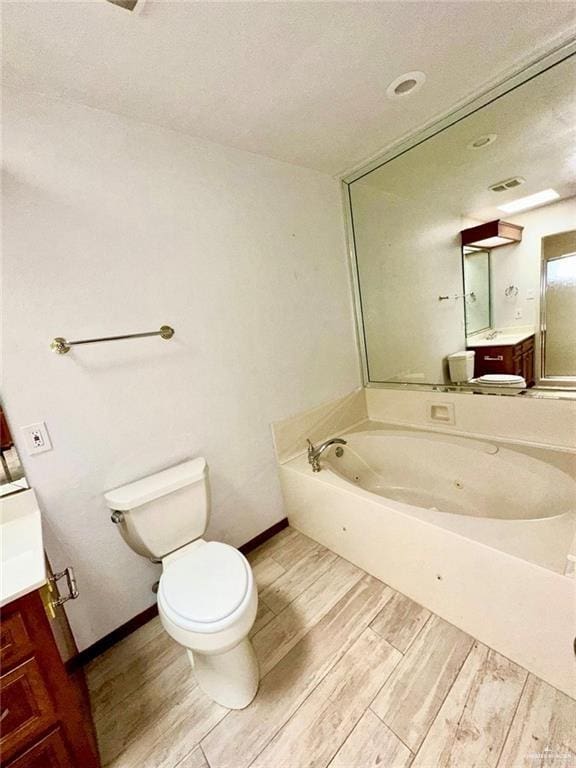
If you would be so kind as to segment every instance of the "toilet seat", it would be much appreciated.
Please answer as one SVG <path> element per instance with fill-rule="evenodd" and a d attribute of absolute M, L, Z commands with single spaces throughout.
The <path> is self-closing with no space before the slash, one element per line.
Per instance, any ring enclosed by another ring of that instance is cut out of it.
<path fill-rule="evenodd" d="M 489 384 L 493 386 L 511 386 L 523 388 L 526 388 L 526 382 L 523 376 L 507 374 L 487 374 L 479 377 L 474 381 L 480 383 Z"/>
<path fill-rule="evenodd" d="M 221 542 L 203 542 L 185 553 L 166 562 L 160 581 L 158 592 L 159 608 L 176 627 L 189 632 L 201 634 L 221 632 L 237 622 L 249 601 L 253 586 L 253 577 L 248 561 L 238 550 Z"/>

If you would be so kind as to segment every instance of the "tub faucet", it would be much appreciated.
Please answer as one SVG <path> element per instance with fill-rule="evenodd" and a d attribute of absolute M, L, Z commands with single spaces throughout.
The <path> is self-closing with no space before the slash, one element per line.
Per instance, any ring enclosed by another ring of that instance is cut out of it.
<path fill-rule="evenodd" d="M 347 445 L 346 441 L 340 438 L 335 438 L 333 439 L 329 439 L 317 446 L 314 446 L 310 439 L 307 439 L 308 447 L 307 456 L 308 454 L 308 461 L 312 467 L 313 472 L 318 472 L 321 470 L 320 459 L 324 451 L 329 447 L 334 444 Z"/>

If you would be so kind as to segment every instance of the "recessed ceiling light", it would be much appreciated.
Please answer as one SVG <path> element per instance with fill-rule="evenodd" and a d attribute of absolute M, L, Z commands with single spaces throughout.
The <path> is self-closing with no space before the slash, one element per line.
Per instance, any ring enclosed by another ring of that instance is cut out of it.
<path fill-rule="evenodd" d="M 478 137 L 470 142 L 466 147 L 473 150 L 482 149 L 488 146 L 493 143 L 498 139 L 498 135 L 493 133 L 491 134 L 485 134 Z"/>
<path fill-rule="evenodd" d="M 543 191 L 524 197 L 518 199 L 502 205 L 498 206 L 499 209 L 507 213 L 515 213 L 537 207 L 553 201 L 559 199 L 560 195 L 553 189 L 548 189 Z"/>
<path fill-rule="evenodd" d="M 426 79 L 426 75 L 420 71 L 410 71 L 396 78 L 386 89 L 386 94 L 389 99 L 395 100 L 406 97 L 414 94 L 421 89 Z"/>

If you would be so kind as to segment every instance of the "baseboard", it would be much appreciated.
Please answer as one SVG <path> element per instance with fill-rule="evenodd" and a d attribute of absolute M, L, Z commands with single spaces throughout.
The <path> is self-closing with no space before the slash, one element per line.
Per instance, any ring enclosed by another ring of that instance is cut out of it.
<path fill-rule="evenodd" d="M 156 603 L 137 615 L 68 660 L 65 665 L 68 672 L 72 672 L 85 665 L 154 618 L 158 615 L 158 609 Z M 238 548 L 245 555 L 252 551 L 288 526 L 288 519 L 284 518 Z"/>
<path fill-rule="evenodd" d="M 245 555 L 252 551 L 261 545 L 287 527 L 289 523 L 287 518 L 283 518 L 282 520 L 270 527 L 243 545 L 237 548 Z"/>

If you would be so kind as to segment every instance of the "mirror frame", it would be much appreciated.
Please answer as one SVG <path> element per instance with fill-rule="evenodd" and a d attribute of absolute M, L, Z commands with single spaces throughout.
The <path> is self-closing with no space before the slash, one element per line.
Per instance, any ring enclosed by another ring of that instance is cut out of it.
<path fill-rule="evenodd" d="M 350 185 L 394 159 L 445 130 L 542 73 L 576 54 L 576 40 L 572 37 L 539 56 L 496 84 L 473 97 L 463 105 L 406 138 L 394 143 L 370 160 L 340 177 L 344 210 L 346 233 L 352 288 L 357 342 L 360 354 L 363 381 L 365 387 L 411 390 L 451 392 L 472 392 L 476 394 L 507 396 L 553 397 L 562 398 L 561 394 L 576 391 L 576 380 L 567 384 L 565 380 L 539 379 L 534 387 L 529 390 L 509 391 L 484 385 L 425 384 L 371 381 L 369 375 L 367 349 L 362 308 L 358 262 L 356 253 Z"/>

